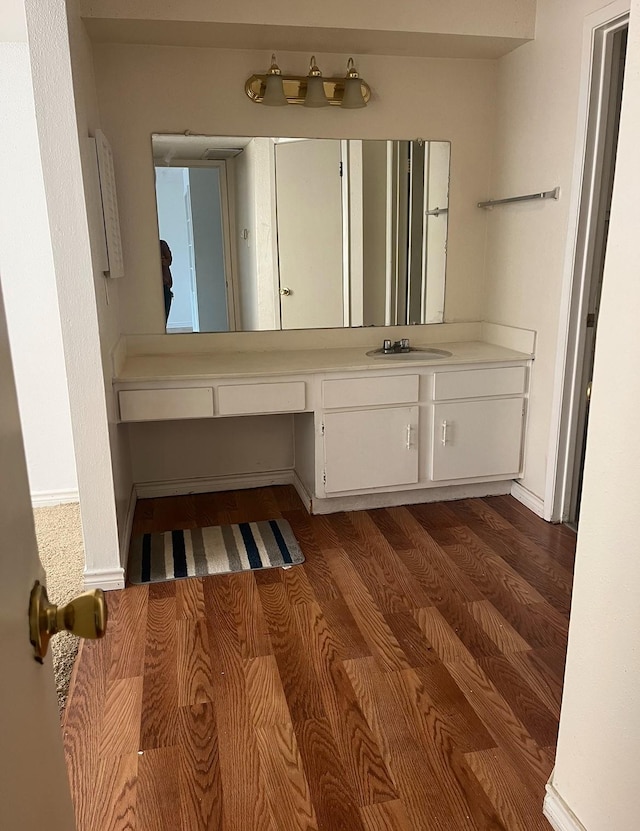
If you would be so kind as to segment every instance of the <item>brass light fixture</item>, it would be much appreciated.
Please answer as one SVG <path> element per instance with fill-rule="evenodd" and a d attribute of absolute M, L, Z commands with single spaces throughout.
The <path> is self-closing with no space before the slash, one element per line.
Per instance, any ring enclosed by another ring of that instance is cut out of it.
<path fill-rule="evenodd" d="M 355 67 L 353 59 L 349 58 L 347 65 L 347 74 L 344 83 L 344 91 L 341 103 L 341 106 L 346 109 L 354 109 L 363 108 L 367 105 L 362 92 L 362 83 L 358 73 Z"/>
<path fill-rule="evenodd" d="M 312 108 L 324 107 L 330 105 L 326 95 L 321 72 L 316 64 L 315 56 L 311 56 L 310 67 L 306 85 L 306 92 L 304 100 L 304 106 Z"/>
<path fill-rule="evenodd" d="M 352 58 L 348 59 L 346 76 L 340 77 L 323 77 L 315 61 L 315 56 L 311 57 L 308 76 L 283 75 L 273 54 L 271 65 L 267 73 L 253 75 L 245 82 L 245 93 L 253 102 L 273 106 L 283 106 L 287 104 L 301 104 L 310 108 L 323 107 L 329 105 L 341 106 L 345 109 L 356 109 L 365 107 L 370 100 L 371 90 L 368 84 L 360 78 Z"/>
<path fill-rule="evenodd" d="M 268 106 L 286 106 L 287 102 L 283 89 L 283 81 L 281 71 L 276 62 L 275 54 L 273 54 L 271 65 L 265 77 L 264 92 L 262 103 Z"/>

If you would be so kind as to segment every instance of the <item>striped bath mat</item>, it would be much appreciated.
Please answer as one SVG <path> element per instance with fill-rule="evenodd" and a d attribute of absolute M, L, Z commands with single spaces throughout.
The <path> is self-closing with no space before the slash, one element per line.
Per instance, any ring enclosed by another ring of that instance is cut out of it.
<path fill-rule="evenodd" d="M 173 579 L 226 573 L 246 570 L 288 566 L 304 562 L 304 557 L 288 522 L 284 520 L 267 521 L 144 534 L 132 539 L 129 555 L 128 580 L 135 584 L 166 581 Z"/>

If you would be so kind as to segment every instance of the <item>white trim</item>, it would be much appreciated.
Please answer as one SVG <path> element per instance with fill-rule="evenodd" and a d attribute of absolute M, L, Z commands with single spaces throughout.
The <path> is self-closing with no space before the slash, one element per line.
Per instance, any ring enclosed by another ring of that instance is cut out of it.
<path fill-rule="evenodd" d="M 221 219 L 223 242 L 223 256 L 225 276 L 225 292 L 227 308 L 228 331 L 237 331 L 236 310 L 237 306 L 235 297 L 236 293 L 236 264 L 233 252 L 231 229 L 231 204 L 229 198 L 229 191 L 226 160 L 216 163 L 219 173 L 219 191 L 221 207 Z"/>
<path fill-rule="evenodd" d="M 134 485 L 131 490 L 125 521 L 120 538 L 120 564 L 125 569 L 127 561 L 130 541 L 131 540 L 134 516 L 137 500 L 137 487 Z"/>
<path fill-rule="evenodd" d="M 348 200 L 348 265 L 346 276 L 343 271 L 343 284 L 345 284 L 345 293 L 348 298 L 348 305 L 344 312 L 345 325 L 355 327 L 363 325 L 364 307 L 364 250 L 363 225 L 363 144 L 361 139 L 348 139 L 349 157 L 347 186 L 349 195 Z"/>
<path fill-rule="evenodd" d="M 544 519 L 552 521 L 561 521 L 564 510 L 567 476 L 572 467 L 570 457 L 572 395 L 577 378 L 575 325 L 579 317 L 584 285 L 584 273 L 576 274 L 579 251 L 579 233 L 582 229 L 583 195 L 586 177 L 593 175 L 593 159 L 586 158 L 590 136 L 588 131 L 592 93 L 596 33 L 628 14 L 630 6 L 629 0 L 618 0 L 585 17 L 584 28 L 582 65 L 575 152 L 567 230 L 567 241 L 565 253 L 552 408 L 544 505 Z"/>
<path fill-rule="evenodd" d="M 115 569 L 105 569 L 85 570 L 84 575 L 84 586 L 86 590 L 98 588 L 107 591 L 123 589 L 125 585 L 125 575 L 124 568 L 120 567 Z"/>
<path fill-rule="evenodd" d="M 350 199 L 350 181 L 351 173 L 350 168 L 349 141 L 343 138 L 340 142 L 341 186 L 342 218 L 342 271 L 343 293 L 343 326 L 348 328 L 351 324 L 350 311 L 351 288 L 350 277 L 351 220 Z"/>
<path fill-rule="evenodd" d="M 547 792 L 544 801 L 543 808 L 543 812 L 545 816 L 556 831 L 586 831 L 585 827 L 574 814 L 562 798 L 553 785 L 549 783 L 546 787 Z"/>
<path fill-rule="evenodd" d="M 321 498 L 311 495 L 293 468 L 267 472 L 226 475 L 179 480 L 160 481 L 139 483 L 134 486 L 137 499 L 254 488 L 276 485 L 293 485 L 308 511 L 313 514 L 325 514 L 348 510 L 361 510 L 478 497 L 510 494 L 513 480 L 504 480 L 437 487 Z"/>
<path fill-rule="evenodd" d="M 33 508 L 52 506 L 63 504 L 79 502 L 79 492 L 76 488 L 69 490 L 62 490 L 40 491 L 31 493 L 31 502 Z"/>
<path fill-rule="evenodd" d="M 543 499 L 534 494 L 517 481 L 514 481 L 511 488 L 511 495 L 517 500 L 538 516 L 544 518 L 544 503 Z"/>
<path fill-rule="evenodd" d="M 272 219 L 271 248 L 271 277 L 275 300 L 273 308 L 274 314 L 274 329 L 281 330 L 281 309 L 279 289 L 280 289 L 279 266 L 279 254 L 277 224 L 277 192 L 276 169 L 276 154 L 275 150 L 276 142 L 274 139 L 269 139 L 270 144 L 269 155 L 269 179 L 270 201 L 270 215 Z M 237 235 L 234 235 L 234 239 L 237 239 Z"/>
<path fill-rule="evenodd" d="M 293 472 L 293 479 L 292 483 L 308 512 L 311 513 L 311 509 L 313 501 L 313 497 L 312 496 L 295 470 Z"/>
<path fill-rule="evenodd" d="M 461 499 L 509 494 L 511 490 L 512 480 L 502 480 L 495 482 L 484 482 L 462 485 L 456 485 L 408 490 L 380 492 L 348 496 L 312 497 L 310 513 L 315 515 L 328 514 L 344 511 L 363 510 L 435 502 L 457 500 Z"/>
<path fill-rule="evenodd" d="M 170 324 L 172 325 L 166 327 L 166 334 L 185 333 L 194 333 L 193 323 L 190 321 L 181 321 Z"/>
<path fill-rule="evenodd" d="M 137 499 L 197 493 L 217 492 L 226 490 L 245 489 L 285 484 L 295 484 L 293 469 L 265 472 L 241 474 L 236 474 L 178 480 L 148 482 L 138 483 L 135 487 Z"/>

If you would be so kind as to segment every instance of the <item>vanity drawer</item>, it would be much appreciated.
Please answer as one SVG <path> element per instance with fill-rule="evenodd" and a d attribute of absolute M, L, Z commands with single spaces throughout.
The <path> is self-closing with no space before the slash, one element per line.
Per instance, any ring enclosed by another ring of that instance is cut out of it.
<path fill-rule="evenodd" d="M 217 387 L 218 415 L 240 415 L 274 413 L 297 412 L 304 411 L 306 405 L 305 382 L 283 382 L 281 383 L 271 383 L 228 385 Z"/>
<path fill-rule="evenodd" d="M 121 420 L 125 422 L 202 418 L 212 417 L 214 413 L 212 388 L 181 388 L 119 391 L 120 412 Z"/>
<path fill-rule="evenodd" d="M 323 406 L 328 409 L 410 403 L 417 403 L 419 395 L 419 375 L 403 375 L 387 377 L 372 377 L 352 379 L 325 380 L 322 385 Z"/>
<path fill-rule="evenodd" d="M 525 392 L 526 367 L 512 367 L 494 368 L 445 372 L 439 372 L 434 374 L 434 401 L 513 395 L 521 395 Z"/>

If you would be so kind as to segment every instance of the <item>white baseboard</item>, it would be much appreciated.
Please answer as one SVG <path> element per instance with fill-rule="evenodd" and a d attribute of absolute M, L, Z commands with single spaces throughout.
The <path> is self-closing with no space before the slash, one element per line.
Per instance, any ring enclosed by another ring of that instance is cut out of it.
<path fill-rule="evenodd" d="M 98 569 L 86 570 L 84 573 L 84 583 L 85 589 L 92 589 L 99 588 L 105 591 L 115 590 L 124 588 L 125 582 L 125 576 L 123 567 L 112 569 Z"/>
<path fill-rule="evenodd" d="M 543 812 L 555 831 L 586 831 L 585 827 L 574 814 L 556 790 L 552 784 L 547 784 L 546 788 L 547 792 L 544 801 Z"/>
<path fill-rule="evenodd" d="M 31 493 L 31 503 L 34 508 L 51 506 L 79 502 L 79 493 L 76 488 L 71 490 L 62 490 L 40 491 Z"/>
<path fill-rule="evenodd" d="M 504 495 L 510 493 L 511 487 L 511 481 L 505 481 L 478 483 L 464 485 L 383 492 L 360 495 L 323 498 L 312 497 L 310 514 L 328 514 L 342 511 L 365 510 L 386 507 L 463 499 L 477 497 Z"/>
<path fill-rule="evenodd" d="M 325 514 L 348 510 L 362 510 L 393 506 L 509 494 L 511 490 L 512 480 L 505 481 L 476 483 L 462 485 L 375 493 L 360 495 L 323 498 L 315 498 L 309 491 L 293 469 L 275 471 L 207 477 L 182 480 L 147 482 L 136 484 L 135 491 L 138 499 L 252 488 L 291 484 L 296 490 L 307 509 L 311 514 Z"/>
<path fill-rule="evenodd" d="M 543 499 L 534 494 L 519 483 L 514 481 L 511 488 L 511 495 L 517 500 L 523 504 L 539 517 L 544 518 L 544 503 Z"/>
<path fill-rule="evenodd" d="M 135 485 L 132 488 L 127 509 L 127 513 L 120 538 L 120 563 L 123 568 L 126 568 L 130 542 L 132 534 L 132 530 L 136 504 L 137 502 L 137 489 Z"/>
<path fill-rule="evenodd" d="M 311 513 L 311 509 L 313 501 L 313 497 L 295 471 L 292 471 L 293 475 L 292 483 L 308 512 Z"/>
<path fill-rule="evenodd" d="M 138 483 L 136 486 L 137 499 L 196 493 L 216 492 L 228 490 L 245 489 L 285 484 L 294 484 L 294 470 L 288 469 L 275 471 L 241 474 L 237 474 L 179 480 Z"/>

